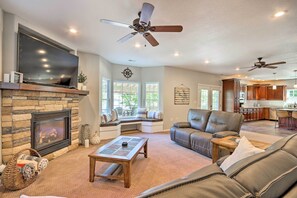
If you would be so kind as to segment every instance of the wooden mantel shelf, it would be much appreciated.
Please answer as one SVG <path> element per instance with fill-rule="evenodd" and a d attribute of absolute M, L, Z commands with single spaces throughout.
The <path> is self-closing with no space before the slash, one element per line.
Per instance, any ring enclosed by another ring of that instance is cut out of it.
<path fill-rule="evenodd" d="M 67 88 L 50 86 L 33 84 L 21 83 L 12 83 L 0 82 L 0 89 L 3 90 L 18 90 L 33 91 L 37 91 L 52 92 L 63 93 L 76 94 L 84 96 L 87 96 L 89 93 L 89 91 L 79 90 L 75 89 L 71 89 Z"/>

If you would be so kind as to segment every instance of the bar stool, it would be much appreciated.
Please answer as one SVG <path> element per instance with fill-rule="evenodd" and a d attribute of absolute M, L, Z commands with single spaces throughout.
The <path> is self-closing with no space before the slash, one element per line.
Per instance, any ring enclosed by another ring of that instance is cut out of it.
<path fill-rule="evenodd" d="M 290 128 L 290 122 L 292 117 L 290 115 L 288 111 L 282 110 L 276 110 L 276 115 L 278 120 L 279 121 L 275 123 L 275 127 L 276 129 L 276 125 L 278 122 L 278 127 L 280 127 L 281 123 L 281 119 L 285 119 L 287 120 L 286 124 L 287 122 L 286 126 L 289 130 Z"/>
<path fill-rule="evenodd" d="M 295 130 L 296 128 L 297 115 L 297 111 L 292 111 L 292 129 Z"/>

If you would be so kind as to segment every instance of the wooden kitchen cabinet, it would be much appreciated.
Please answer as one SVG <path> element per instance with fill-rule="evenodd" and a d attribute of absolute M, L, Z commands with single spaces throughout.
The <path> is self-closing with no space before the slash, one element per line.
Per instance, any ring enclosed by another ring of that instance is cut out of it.
<path fill-rule="evenodd" d="M 274 91 L 272 86 L 267 86 L 267 100 L 285 100 L 286 98 L 286 86 L 282 85 L 283 86 L 277 86 L 277 89 L 275 90 Z"/>
<path fill-rule="evenodd" d="M 239 112 L 240 104 L 239 105 L 240 91 L 240 83 L 239 79 L 227 79 L 223 80 L 223 100 L 222 109 L 223 111 L 232 112 Z"/>
<path fill-rule="evenodd" d="M 256 100 L 266 100 L 267 98 L 267 86 L 265 85 L 260 85 L 262 86 L 257 86 L 256 89 Z"/>
<path fill-rule="evenodd" d="M 270 118 L 269 112 L 269 108 L 263 108 L 263 115 L 262 113 L 263 117 L 262 119 L 269 120 Z"/>
<path fill-rule="evenodd" d="M 247 100 L 256 100 L 256 98 L 255 87 L 252 85 L 248 85 L 247 88 Z"/>

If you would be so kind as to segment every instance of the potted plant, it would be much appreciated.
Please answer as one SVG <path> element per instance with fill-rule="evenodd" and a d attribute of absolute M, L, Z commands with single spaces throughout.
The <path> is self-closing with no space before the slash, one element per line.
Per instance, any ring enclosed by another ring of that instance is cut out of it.
<path fill-rule="evenodd" d="M 82 90 L 82 88 L 87 79 L 87 76 L 84 74 L 83 74 L 82 70 L 78 76 L 78 89 L 81 90 Z"/>

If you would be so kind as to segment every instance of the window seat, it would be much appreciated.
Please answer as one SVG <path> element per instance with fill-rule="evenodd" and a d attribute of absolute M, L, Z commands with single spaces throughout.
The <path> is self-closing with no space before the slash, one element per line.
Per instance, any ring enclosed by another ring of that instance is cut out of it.
<path fill-rule="evenodd" d="M 120 135 L 121 135 L 121 126 L 126 125 L 138 125 L 137 129 L 142 132 L 149 133 L 153 133 L 163 131 L 163 119 L 159 119 L 141 118 L 124 118 L 119 120 L 106 123 L 101 123 L 100 126 L 100 135 L 101 139 L 109 139 L 114 138 Z"/>

